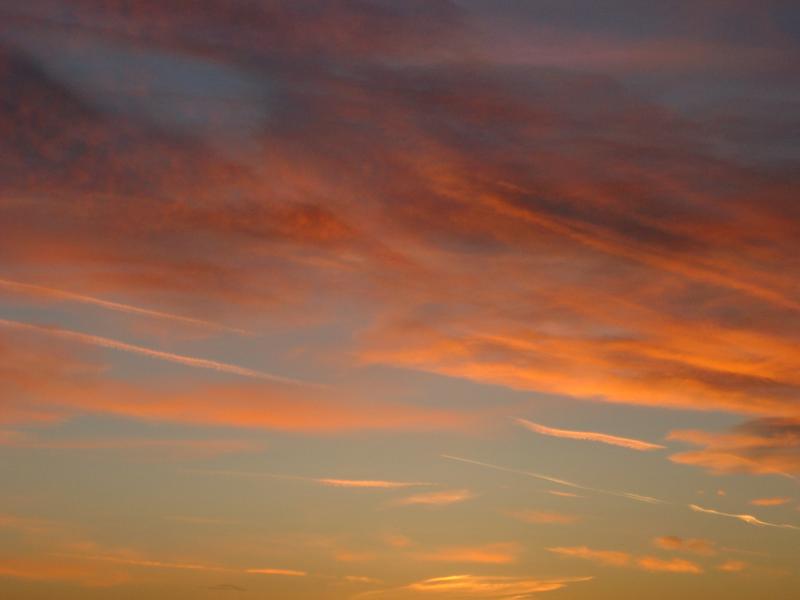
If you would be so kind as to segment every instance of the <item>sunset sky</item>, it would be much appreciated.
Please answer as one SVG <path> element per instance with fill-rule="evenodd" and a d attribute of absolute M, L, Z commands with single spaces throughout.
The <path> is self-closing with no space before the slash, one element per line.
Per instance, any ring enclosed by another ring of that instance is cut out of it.
<path fill-rule="evenodd" d="M 793 0 L 0 0 L 0 598 L 11 600 L 210 600 L 221 598 L 296 600 L 519 600 L 543 597 L 565 600 L 800 599 L 800 4 Z"/>

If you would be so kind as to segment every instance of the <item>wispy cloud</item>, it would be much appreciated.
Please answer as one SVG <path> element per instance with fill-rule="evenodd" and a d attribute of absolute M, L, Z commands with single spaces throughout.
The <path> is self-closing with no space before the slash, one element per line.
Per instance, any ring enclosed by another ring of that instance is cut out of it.
<path fill-rule="evenodd" d="M 483 462 L 450 455 L 440 455 L 445 459 L 457 461 L 505 472 L 517 474 L 554 483 L 560 485 L 602 494 L 626 498 L 637 501 L 654 504 L 664 502 L 661 500 L 648 496 L 627 492 L 614 491 L 591 487 L 533 472 L 505 467 Z"/>
<path fill-rule="evenodd" d="M 726 572 L 739 572 L 745 570 L 748 566 L 747 562 L 736 560 L 729 560 L 722 563 L 716 567 L 718 570 Z"/>
<path fill-rule="evenodd" d="M 767 418 L 744 423 L 727 432 L 708 432 L 696 430 L 678 430 L 670 432 L 668 439 L 684 442 L 702 448 L 671 455 L 670 460 L 677 463 L 691 465 L 704 468 L 716 474 L 737 473 L 745 473 L 761 475 L 780 475 L 791 478 L 800 477 L 800 420 L 793 418 Z"/>
<path fill-rule="evenodd" d="M 418 581 L 399 588 L 361 593 L 355 598 L 376 598 L 398 600 L 409 597 L 430 596 L 449 598 L 477 598 L 514 600 L 526 598 L 530 595 L 562 589 L 573 583 L 589 581 L 593 577 L 578 577 L 554 579 L 538 579 L 527 577 L 511 577 L 461 574 L 438 577 Z"/>
<path fill-rule="evenodd" d="M 558 547 L 548 548 L 549 551 L 564 557 L 577 558 L 591 561 L 605 566 L 618 567 L 630 567 L 650 571 L 699 574 L 703 572 L 702 568 L 697 564 L 687 560 L 678 558 L 666 559 L 650 556 L 637 557 L 627 552 L 610 550 L 603 550 L 593 549 L 586 546 L 574 546 L 572 547 Z"/>
<path fill-rule="evenodd" d="M 413 487 L 428 486 L 433 484 L 421 482 L 407 482 L 379 480 L 357 480 L 343 479 L 323 478 L 313 479 L 306 479 L 327 486 L 346 488 L 367 488 L 390 489 L 397 489 Z"/>
<path fill-rule="evenodd" d="M 695 563 L 681 558 L 663 559 L 651 556 L 643 556 L 636 560 L 637 567 L 646 571 L 659 572 L 683 573 L 698 574 L 703 573 L 702 567 Z"/>
<path fill-rule="evenodd" d="M 250 574 L 267 575 L 272 575 L 296 577 L 302 577 L 307 575 L 307 572 L 303 571 L 287 569 L 267 568 L 253 568 L 251 569 L 247 569 L 243 572 Z"/>
<path fill-rule="evenodd" d="M 547 548 L 548 551 L 561 556 L 584 559 L 599 563 L 608 566 L 622 567 L 630 564 L 633 558 L 630 553 L 619 551 L 593 549 L 586 546 L 573 546 L 571 547 L 555 547 Z"/>
<path fill-rule="evenodd" d="M 548 490 L 547 494 L 548 493 L 555 496 L 570 498 L 578 498 L 583 497 L 578 494 L 574 494 L 574 493 L 555 490 Z"/>
<path fill-rule="evenodd" d="M 792 499 L 787 497 L 773 497 L 769 498 L 760 498 L 751 500 L 750 503 L 751 505 L 764 507 L 771 506 L 778 506 L 786 504 L 792 501 Z"/>
<path fill-rule="evenodd" d="M 437 562 L 468 563 L 495 564 L 507 564 L 516 562 L 522 548 L 518 543 L 494 543 L 478 546 L 461 546 L 445 547 L 431 551 L 414 553 L 413 557 L 419 560 Z"/>
<path fill-rule="evenodd" d="M 751 525 L 764 526 L 787 529 L 800 530 L 800 526 L 797 526 L 789 524 L 777 524 L 764 521 L 754 516 L 746 514 L 735 514 L 723 512 L 712 509 L 704 508 L 694 504 L 690 504 L 689 507 L 692 511 L 736 519 Z"/>
<path fill-rule="evenodd" d="M 455 490 L 448 490 L 426 493 L 416 494 L 395 500 L 392 504 L 400 506 L 412 506 L 416 505 L 429 506 L 445 506 L 466 501 L 474 497 L 474 493 L 466 489 L 457 489 Z"/>
<path fill-rule="evenodd" d="M 231 332 L 241 334 L 249 334 L 245 330 L 227 326 L 214 322 L 146 308 L 125 304 L 104 299 L 49 287 L 0 278 L 0 287 L 11 291 L 93 305 L 110 310 L 124 313 L 174 321 L 203 328 Z"/>
<path fill-rule="evenodd" d="M 295 379 L 217 361 L 161 351 L 100 336 L 83 333 L 57 327 L 51 327 L 3 319 L 0 319 L 0 327 L 4 327 L 46 335 L 66 340 L 140 355 L 156 359 L 180 364 L 191 367 L 205 369 L 253 378 L 262 379 L 284 384 L 316 386 L 320 385 Z"/>
<path fill-rule="evenodd" d="M 436 484 L 424 482 L 394 481 L 388 480 L 372 480 L 329 478 L 319 478 L 263 472 L 219 470 L 192 469 L 190 472 L 213 475 L 232 476 L 236 477 L 280 479 L 310 482 L 328 487 L 358 489 L 401 489 L 417 487 L 428 487 Z"/>
<path fill-rule="evenodd" d="M 650 451 L 664 448 L 664 446 L 635 439 L 588 431 L 581 431 L 560 429 L 546 426 L 521 418 L 516 418 L 515 421 L 522 426 L 531 431 L 548 436 L 569 439 L 596 442 L 623 447 L 634 450 L 641 451 Z"/>
<path fill-rule="evenodd" d="M 716 554 L 717 552 L 714 542 L 708 540 L 696 538 L 683 538 L 676 536 L 661 536 L 653 540 L 654 545 L 664 550 L 677 551 L 686 551 L 705 556 L 711 556 Z"/>

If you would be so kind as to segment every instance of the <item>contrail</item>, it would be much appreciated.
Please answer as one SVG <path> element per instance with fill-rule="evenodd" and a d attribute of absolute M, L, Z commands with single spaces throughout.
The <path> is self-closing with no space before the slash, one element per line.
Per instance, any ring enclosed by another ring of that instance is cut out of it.
<path fill-rule="evenodd" d="M 136 314 L 155 318 L 171 320 L 205 328 L 231 332 L 244 335 L 251 335 L 245 330 L 227 326 L 209 321 L 146 308 L 139 307 L 75 293 L 63 290 L 37 285 L 4 279 L 0 278 L 0 287 L 11 291 L 55 298 L 98 306 L 110 310 L 131 314 Z"/>
<path fill-rule="evenodd" d="M 620 492 L 589 487 L 562 479 L 555 478 L 538 473 L 515 469 L 450 455 L 440 455 L 446 459 L 453 460 L 506 472 L 518 474 L 546 481 L 564 486 L 602 494 L 610 495 L 653 504 L 664 503 L 664 501 L 651 497 L 627 492 Z"/>
<path fill-rule="evenodd" d="M 548 436 L 577 440 L 598 442 L 623 447 L 634 450 L 641 451 L 650 451 L 664 448 L 665 446 L 636 439 L 621 437 L 597 432 L 568 430 L 549 427 L 521 418 L 516 418 L 515 421 L 520 425 L 533 432 Z"/>
<path fill-rule="evenodd" d="M 704 508 L 690 503 L 689 507 L 692 511 L 737 519 L 748 524 L 758 526 L 764 526 L 787 529 L 800 530 L 800 527 L 789 524 L 777 524 L 763 521 L 751 515 L 743 514 L 737 514 L 727 513 L 711 509 Z"/>
<path fill-rule="evenodd" d="M 320 385 L 226 363 L 156 350 L 103 337 L 55 327 L 51 327 L 3 319 L 0 319 L 0 326 L 20 330 L 29 331 L 77 342 L 141 355 L 193 367 L 229 373 L 242 376 L 288 384 L 321 387 Z"/>

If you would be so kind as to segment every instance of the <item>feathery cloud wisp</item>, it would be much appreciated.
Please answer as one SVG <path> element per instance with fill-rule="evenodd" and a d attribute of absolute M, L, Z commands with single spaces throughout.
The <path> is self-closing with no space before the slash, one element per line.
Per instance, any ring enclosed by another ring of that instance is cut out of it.
<path fill-rule="evenodd" d="M 331 478 L 317 478 L 293 475 L 279 474 L 263 472 L 216 470 L 190 469 L 191 472 L 214 475 L 233 476 L 255 478 L 263 478 L 293 480 L 313 483 L 329 487 L 359 489 L 400 489 L 416 487 L 428 487 L 436 484 L 424 482 L 391 481 L 387 480 L 366 480 Z"/>
<path fill-rule="evenodd" d="M 735 514 L 718 511 L 717 510 L 704 508 L 694 504 L 690 504 L 689 507 L 692 511 L 736 519 L 751 525 L 764 526 L 787 529 L 800 530 L 800 526 L 797 526 L 789 524 L 778 524 L 764 521 L 754 516 L 746 514 Z"/>
<path fill-rule="evenodd" d="M 455 456 L 442 454 L 442 458 L 448 459 L 484 467 L 504 472 L 513 473 L 562 485 L 568 487 L 579 489 L 612 496 L 622 497 L 641 502 L 654 504 L 663 503 L 663 501 L 653 497 L 627 492 L 621 492 L 585 486 L 565 480 L 556 478 L 533 472 L 505 467 Z"/>
<path fill-rule="evenodd" d="M 417 494 L 395 500 L 392 504 L 400 506 L 410 506 L 414 505 L 431 506 L 444 506 L 467 501 L 475 496 L 470 490 L 464 489 L 457 489 L 426 493 Z"/>
<path fill-rule="evenodd" d="M 516 418 L 515 421 L 522 426 L 531 431 L 544 435 L 554 437 L 577 440 L 590 441 L 623 447 L 634 450 L 641 451 L 650 451 L 664 448 L 664 446 L 640 440 L 596 432 L 568 430 L 549 427 L 521 418 Z"/>
<path fill-rule="evenodd" d="M 654 545 L 662 549 L 673 551 L 686 551 L 701 555 L 710 556 L 717 553 L 714 542 L 708 540 L 695 538 L 683 538 L 676 536 L 661 536 L 653 540 Z"/>
<path fill-rule="evenodd" d="M 771 498 L 760 498 L 751 500 L 749 504 L 756 506 L 760 506 L 764 507 L 769 506 L 778 506 L 786 504 L 791 502 L 791 498 L 785 497 L 773 497 Z"/>
<path fill-rule="evenodd" d="M 586 546 L 575 546 L 573 547 L 560 547 L 546 548 L 550 552 L 566 557 L 578 558 L 592 561 L 606 566 L 619 567 L 632 567 L 648 571 L 654 571 L 697 574 L 702 573 L 702 568 L 695 563 L 681 558 L 675 558 L 666 560 L 651 556 L 636 557 L 627 552 L 620 551 L 592 549 Z"/>
<path fill-rule="evenodd" d="M 118 312 L 174 321 L 199 327 L 241 334 L 250 333 L 241 329 L 227 326 L 207 320 L 199 319 L 162 311 L 140 307 L 76 293 L 64 290 L 0 278 L 0 287 L 15 292 L 65 300 L 92 305 Z"/>
<path fill-rule="evenodd" d="M 58 327 L 50 327 L 10 320 L 0 319 L 0 327 L 4 327 L 33 332 L 81 343 L 140 355 L 197 368 L 207 369 L 247 377 L 272 381 L 279 383 L 319 387 L 320 385 L 227 363 L 161 351 L 108 338 L 65 329 Z"/>
<path fill-rule="evenodd" d="M 412 554 L 414 558 L 425 561 L 463 563 L 498 564 L 508 564 L 516 562 L 518 556 L 522 549 L 520 545 L 515 543 L 494 543 L 480 546 L 463 546 L 445 547 L 433 551 Z"/>

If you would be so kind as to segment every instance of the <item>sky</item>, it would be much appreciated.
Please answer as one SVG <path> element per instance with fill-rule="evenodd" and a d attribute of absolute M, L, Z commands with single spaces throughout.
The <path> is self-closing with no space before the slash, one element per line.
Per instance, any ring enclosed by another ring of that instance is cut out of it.
<path fill-rule="evenodd" d="M 194 599 L 443 600 L 800 598 L 800 8 L 789 0 L 604 0 L 203 0 L 0 0 L 0 597 L 12 600 Z"/>

